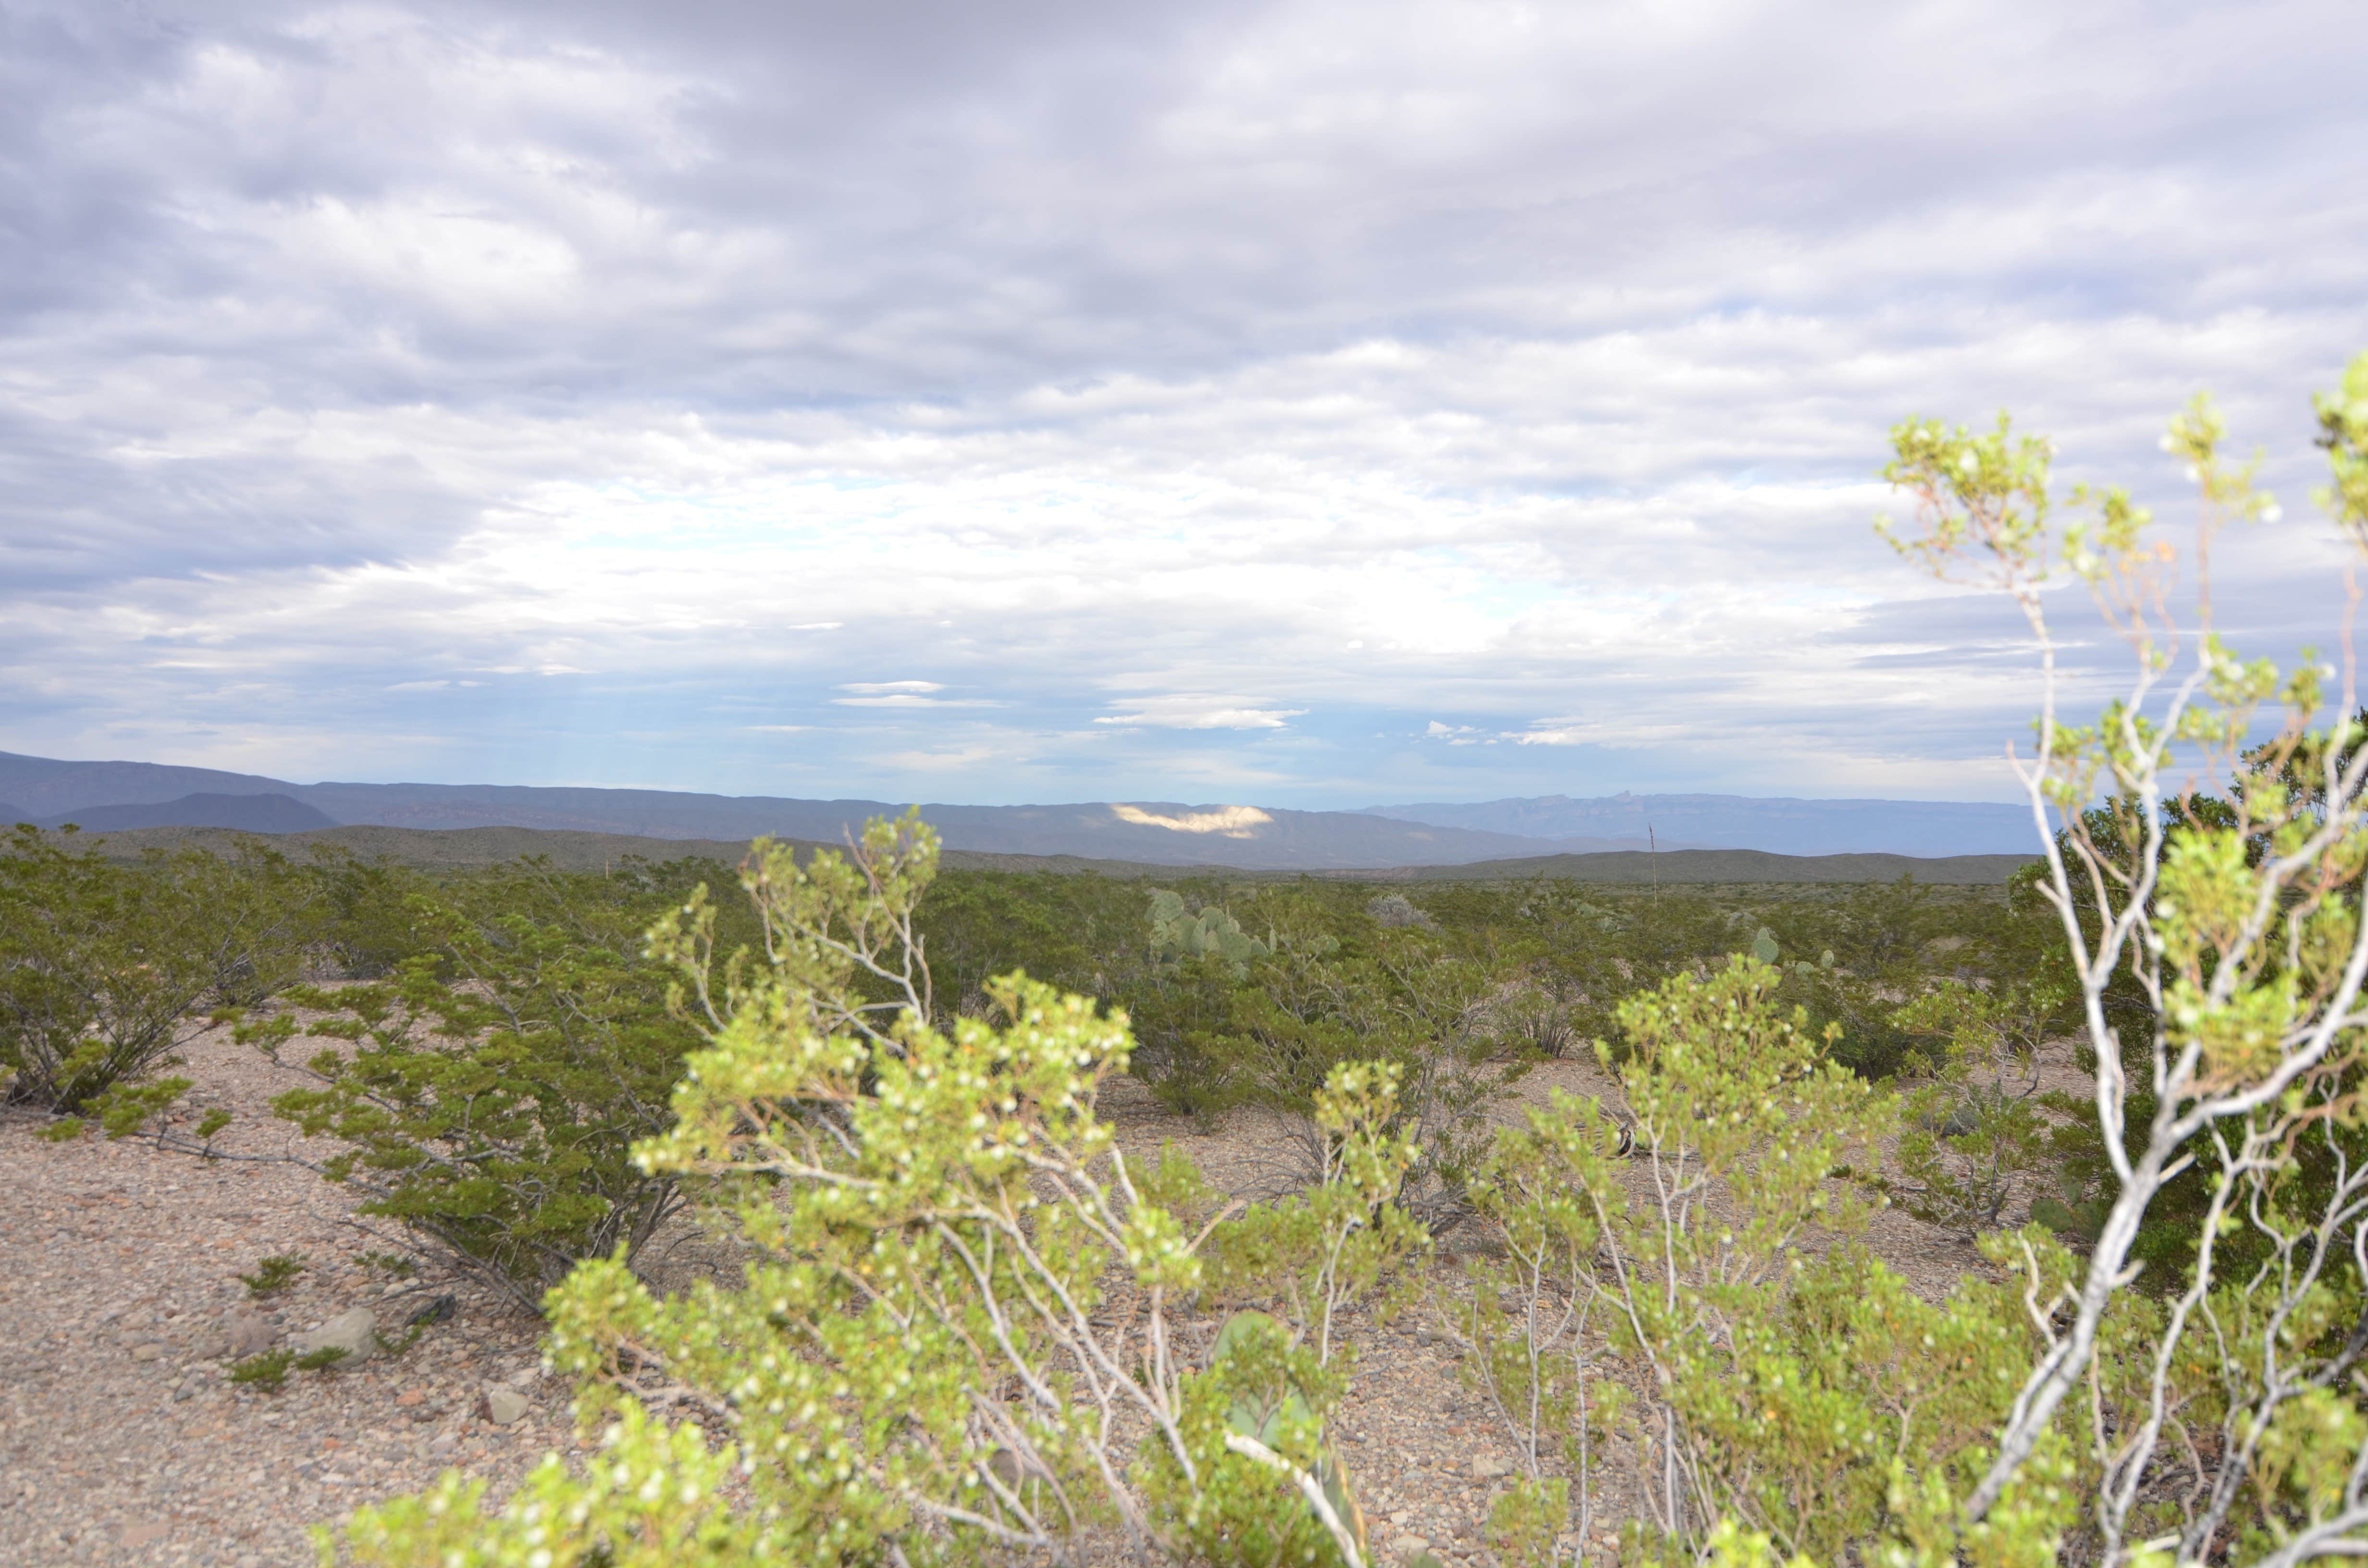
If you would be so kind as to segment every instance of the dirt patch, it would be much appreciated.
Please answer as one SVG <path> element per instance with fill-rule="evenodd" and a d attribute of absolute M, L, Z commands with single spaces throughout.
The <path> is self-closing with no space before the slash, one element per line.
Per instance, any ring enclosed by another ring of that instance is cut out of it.
<path fill-rule="evenodd" d="M 195 1568 L 297 1568 L 315 1562 L 307 1527 L 341 1518 L 357 1504 L 418 1490 L 455 1466 L 505 1496 L 546 1451 L 574 1449 L 566 1385 L 540 1375 L 536 1321 L 491 1290 L 427 1263 L 416 1277 L 393 1279 L 361 1260 L 402 1239 L 351 1214 L 351 1197 L 299 1165 L 233 1159 L 208 1163 L 137 1142 L 41 1142 L 41 1119 L 0 1117 L 0 1351 L 11 1371 L 0 1401 L 0 1565 L 165 1564 Z M 1382 1562 L 1400 1562 L 1418 1540 L 1449 1562 L 1486 1563 L 1484 1520 L 1513 1458 L 1509 1439 L 1459 1377 L 1453 1352 L 1419 1312 L 1385 1329 L 1360 1314 L 1346 1324 L 1358 1369 L 1338 1428 Z M 293 1372 L 277 1395 L 232 1385 L 213 1339 L 226 1313 L 252 1305 L 279 1345 L 355 1307 L 369 1308 L 387 1333 L 446 1295 L 453 1303 L 407 1350 L 341 1372 Z M 1130 1156 L 1152 1155 L 1172 1140 L 1221 1187 L 1247 1195 L 1271 1188 L 1281 1165 L 1273 1125 L 1244 1113 L 1210 1126 L 1163 1114 L 1137 1085 L 1121 1082 L 1104 1102 Z M 304 1143 L 268 1113 L 270 1096 L 307 1081 L 212 1030 L 186 1052 L 197 1107 L 222 1106 L 239 1118 L 218 1142 L 231 1155 L 326 1157 L 331 1142 Z M 1896 1211 L 1878 1220 L 1869 1241 L 1930 1300 L 1982 1266 L 1973 1248 Z M 738 1276 L 739 1248 L 683 1222 L 654 1243 L 645 1259 L 661 1288 Z M 1523 1080 L 1507 1116 L 1561 1089 L 1607 1095 L 1612 1086 L 1591 1061 L 1548 1062 Z M 255 1302 L 236 1277 L 272 1254 L 302 1254 L 308 1267 L 288 1289 Z M 1633 1485 L 1618 1466 L 1597 1502 L 1590 1546 L 1605 1546 L 1632 1506 Z M 1452 1293 L 1463 1273 L 1459 1251 L 1486 1241 L 1474 1232 L 1452 1233 L 1435 1263 L 1437 1290 Z"/>

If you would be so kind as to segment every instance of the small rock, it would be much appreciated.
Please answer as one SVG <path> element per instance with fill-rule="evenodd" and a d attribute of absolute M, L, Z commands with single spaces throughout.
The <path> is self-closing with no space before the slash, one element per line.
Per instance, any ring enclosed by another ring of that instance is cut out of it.
<path fill-rule="evenodd" d="M 1472 1472 L 1476 1479 L 1486 1480 L 1500 1478 L 1511 1474 L 1513 1467 L 1509 1461 L 1492 1456 L 1480 1456 L 1474 1459 L 1471 1465 Z"/>
<path fill-rule="evenodd" d="M 436 1298 L 411 1314 L 405 1326 L 424 1327 L 446 1321 L 454 1315 L 458 1298 L 449 1293 Z"/>
<path fill-rule="evenodd" d="M 1402 1557 L 1427 1551 L 1429 1544 L 1425 1538 L 1409 1533 L 1397 1536 L 1388 1543 L 1388 1550 L 1392 1554 Z"/>
<path fill-rule="evenodd" d="M 165 1348 L 160 1344 L 151 1341 L 139 1344 L 131 1347 L 129 1353 L 131 1360 L 142 1363 L 154 1361 L 163 1358 Z"/>
<path fill-rule="evenodd" d="M 488 1416 L 496 1425 L 508 1426 L 522 1418 L 530 1407 L 530 1402 L 522 1394 L 510 1388 L 496 1386 L 487 1390 L 485 1397 Z"/>
<path fill-rule="evenodd" d="M 242 1306 L 225 1312 L 214 1332 L 221 1335 L 225 1347 L 218 1354 L 205 1358 L 244 1359 L 269 1349 L 278 1334 L 272 1324 L 262 1313 Z"/>
<path fill-rule="evenodd" d="M 332 1318 L 315 1329 L 295 1337 L 290 1346 L 301 1356 L 331 1347 L 344 1349 L 347 1353 L 336 1365 L 346 1369 L 368 1360 L 376 1351 L 376 1316 L 369 1309 L 358 1307 Z"/>
<path fill-rule="evenodd" d="M 397 1406 L 407 1408 L 417 1405 L 423 1402 L 427 1396 L 425 1389 L 414 1388 L 404 1392 L 397 1396 L 394 1402 Z"/>

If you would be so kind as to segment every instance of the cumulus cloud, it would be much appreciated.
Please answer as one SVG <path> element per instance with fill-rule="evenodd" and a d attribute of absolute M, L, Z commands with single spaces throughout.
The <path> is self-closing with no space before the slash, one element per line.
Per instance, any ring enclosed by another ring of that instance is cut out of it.
<path fill-rule="evenodd" d="M 1233 699 L 1175 696 L 1151 699 L 1132 712 L 1099 716 L 1093 721 L 1097 725 L 1184 730 L 1274 730 L 1283 728 L 1288 720 L 1304 715 L 1306 710 L 1256 707 Z"/>
<path fill-rule="evenodd" d="M 1644 788 L 1995 795 L 2032 701 L 2028 648 L 2010 613 L 1915 576 L 1870 537 L 1884 426 L 1912 412 L 1975 420 L 2006 404 L 2057 436 L 2066 473 L 2178 499 L 2153 436 L 2196 386 L 2218 390 L 2241 445 L 2266 444 L 2293 521 L 2224 543 L 2218 607 L 2240 646 L 2334 645 L 2336 554 L 2306 521 L 2308 392 L 2368 339 L 2368 207 L 2350 197 L 2368 44 L 2330 0 L 2225 7 L 1896 5 L 1806 17 L 1770 0 L 1553 8 L 1345 2 L 867 6 L 171 0 L 138 11 L 16 0 L 0 27 L 0 747 L 324 776 L 661 783 L 734 790 L 1003 800 L 1155 797 L 1172 779 L 1284 804 Z M 2085 700 L 2125 656 L 2066 600 Z"/>

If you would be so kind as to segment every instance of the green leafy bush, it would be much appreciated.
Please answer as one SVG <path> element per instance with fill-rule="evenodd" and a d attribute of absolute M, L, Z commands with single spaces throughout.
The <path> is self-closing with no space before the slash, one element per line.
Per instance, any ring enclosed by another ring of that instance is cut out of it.
<path fill-rule="evenodd" d="M 260 1259 L 254 1274 L 237 1276 L 246 1285 L 250 1297 L 259 1298 L 273 1294 L 292 1283 L 298 1275 L 304 1271 L 306 1265 L 301 1255 L 272 1255 Z"/>
<path fill-rule="evenodd" d="M 401 960 L 393 979 L 288 992 L 290 1006 L 322 1014 L 305 1026 L 292 1011 L 241 1025 L 241 1037 L 275 1051 L 296 1034 L 351 1041 L 351 1051 L 323 1050 L 305 1065 L 318 1085 L 279 1096 L 273 1110 L 311 1135 L 331 1134 L 351 1146 L 322 1165 L 323 1174 L 363 1191 L 362 1211 L 395 1219 L 428 1236 L 530 1307 L 579 1260 L 621 1250 L 629 1259 L 683 1202 L 677 1179 L 637 1165 L 631 1147 L 668 1124 L 668 1098 L 697 1033 L 669 1010 L 666 971 L 639 956 L 637 928 L 651 902 L 595 877 L 570 877 L 529 865 L 440 896 L 411 894 L 411 924 L 432 950 Z"/>
<path fill-rule="evenodd" d="M 1362 1562 L 1321 1426 L 1339 1382 L 1309 1303 L 1338 1304 L 1377 1281 L 1390 1247 L 1347 1246 L 1410 1153 L 1380 1128 L 1392 1115 L 1387 1069 L 1337 1078 L 1321 1110 L 1340 1139 L 1338 1172 L 1356 1199 L 1271 1211 L 1228 1263 L 1235 1290 L 1276 1294 L 1273 1327 L 1239 1330 L 1208 1369 L 1195 1372 L 1179 1355 L 1177 1313 L 1202 1284 L 1207 1197 L 1179 1157 L 1145 1170 L 1119 1155 L 1094 1107 L 1099 1084 L 1127 1064 L 1127 1028 L 1084 999 L 1012 975 L 992 986 L 996 1015 L 933 1028 L 911 916 L 937 858 L 933 835 L 910 818 L 871 826 L 853 858 L 820 854 L 801 869 L 784 847 L 761 846 L 745 881 L 767 922 L 765 956 L 715 954 L 711 907 L 700 897 L 653 932 L 652 948 L 677 962 L 706 1037 L 676 1094 L 677 1125 L 640 1151 L 650 1169 L 696 1181 L 757 1254 L 742 1284 L 659 1300 L 614 1258 L 584 1263 L 550 1296 L 551 1356 L 583 1379 L 586 1419 L 612 1416 L 603 1449 L 579 1478 L 549 1460 L 497 1518 L 482 1516 L 479 1487 L 450 1475 L 436 1494 L 357 1513 L 346 1538 L 358 1561 L 384 1563 L 735 1563 L 752 1560 L 936 1561 L 1010 1551 L 1053 1551 L 1099 1527 L 1162 1551 L 1239 1562 L 1282 1540 Z M 1320 1236 L 1349 1271 L 1287 1244 Z M 670 1428 L 650 1415 L 653 1403 L 698 1415 Z M 866 999 L 866 983 L 898 998 L 894 1010 Z"/>
<path fill-rule="evenodd" d="M 115 863 L 68 835 L 49 835 L 21 824 L 0 846 L 0 1065 L 7 1068 L 8 1094 L 71 1117 L 96 1110 L 108 1092 L 163 1063 L 205 1023 L 207 1010 L 259 999 L 296 977 L 315 933 L 305 879 L 281 857 L 256 845 L 233 859 L 199 852 L 150 853 L 135 865 Z"/>
<path fill-rule="evenodd" d="M 1903 1178 L 1892 1187 L 1916 1217 L 1969 1238 L 1999 1227 L 2010 1200 L 2046 1160 L 2051 1129 L 2040 1114 L 2038 1051 L 2068 1025 L 2069 989 L 2044 976 L 1980 988 L 1945 981 L 1895 1016 L 1901 1028 L 1939 1040 L 1939 1050 L 1909 1058 L 1929 1080 L 1907 1099 L 1907 1126 L 1896 1154 Z"/>
<path fill-rule="evenodd" d="M 1574 1523 L 1589 1529 L 1611 1439 L 1624 1433 L 1643 1457 L 1649 1517 L 1629 1532 L 1633 1558 L 1675 1563 L 1713 1555 L 1723 1524 L 1764 1536 L 1778 1553 L 1818 1562 L 1908 1560 L 1952 1539 L 1954 1507 L 1991 1458 L 1986 1442 L 2041 1348 L 2015 1284 L 1967 1285 L 1944 1307 L 1930 1307 L 1850 1237 L 1864 1226 L 1875 1201 L 1838 1172 L 1867 1165 L 1897 1114 L 1888 1099 L 1831 1059 L 1803 1009 L 1782 1009 L 1779 970 L 1740 954 L 1708 978 L 1681 974 L 1620 1007 L 1630 1051 L 1618 1071 L 1634 1125 L 1624 1129 L 1594 1099 L 1561 1094 L 1504 1133 L 1475 1176 L 1474 1203 L 1505 1238 L 1504 1258 L 1472 1262 L 1473 1294 L 1450 1316 L 1470 1381 L 1487 1396 L 1523 1464 L 1491 1518 L 1500 1552 L 1516 1563 L 1552 1562 L 1552 1540 Z M 2002 1262 L 2030 1260 L 2030 1289 L 2056 1290 L 2071 1267 L 2063 1250 L 2033 1234 L 1993 1254 Z M 2021 1551 L 2068 1518 L 2036 1480 L 2021 1533 L 1982 1548 Z"/>
<path fill-rule="evenodd" d="M 257 1388 L 268 1392 L 277 1392 L 284 1386 L 289 1370 L 295 1361 L 295 1352 L 285 1347 L 279 1347 L 247 1358 L 233 1364 L 228 1371 L 229 1381 L 233 1384 Z"/>

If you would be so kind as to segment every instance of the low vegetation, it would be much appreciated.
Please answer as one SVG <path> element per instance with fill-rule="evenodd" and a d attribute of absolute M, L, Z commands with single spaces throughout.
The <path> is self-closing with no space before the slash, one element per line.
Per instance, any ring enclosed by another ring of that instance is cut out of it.
<path fill-rule="evenodd" d="M 497 1511 L 466 1478 L 358 1511 L 324 1552 L 390 1568 L 1157 1559 L 1363 1568 L 1377 1548 L 1335 1426 L 1357 1360 L 1346 1322 L 1412 1312 L 1452 1343 L 1517 1463 L 1492 1505 L 1493 1548 L 1524 1568 L 1570 1562 L 1622 1477 L 1626 1562 L 2276 1563 L 2368 1552 L 2368 713 L 2317 664 L 2282 672 L 2162 619 L 2173 551 L 2121 492 L 2085 494 L 2082 523 L 2055 527 L 2045 442 L 1909 421 L 1886 474 L 1917 506 L 1899 547 L 1929 568 L 2003 586 L 2052 651 L 2044 589 L 2065 573 L 2084 580 L 2134 639 L 2134 692 L 2082 727 L 2046 705 L 2024 779 L 2062 828 L 2009 888 L 1611 889 L 1554 883 L 1420 885 L 945 874 L 918 819 L 875 823 L 845 852 L 569 874 L 532 863 L 435 881 L 348 860 L 161 858 L 131 867 L 22 831 L 0 862 L 0 1062 L 68 1136 L 88 1118 L 206 1155 L 208 1132 L 176 1131 L 171 1054 L 202 1018 L 226 1017 L 259 1050 L 321 1042 L 277 1114 L 343 1148 L 322 1174 L 540 1310 L 597 1452 L 548 1461 Z M 1177 1117 L 1255 1116 L 1276 1131 L 1262 1186 L 1219 1194 L 1184 1157 L 1121 1153 L 1103 1103 L 1128 1076 Z M 2319 405 L 2330 515 L 2368 545 L 2368 358 Z M 1935 1301 L 1869 1245 L 1869 1223 L 1889 1204 L 1975 1244 L 1988 1267 Z M 667 1294 L 636 1271 L 642 1244 L 690 1208 L 747 1256 L 740 1279 Z M 2271 515 L 2201 403 L 2170 428 L 2211 529 Z M 1515 1099 L 1525 1073 L 1586 1056 L 1608 1092 Z M 297 1362 L 281 1351 L 232 1375 L 276 1387 Z M 266 1259 L 250 1286 L 284 1286 L 296 1260 Z"/>

